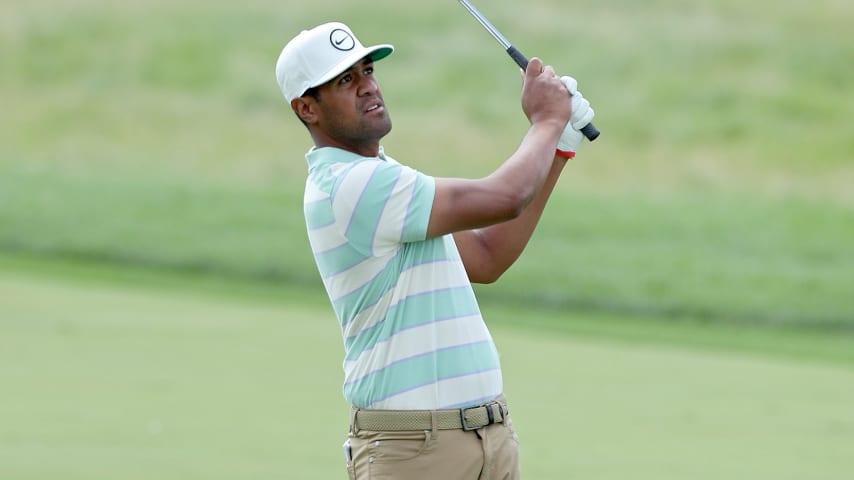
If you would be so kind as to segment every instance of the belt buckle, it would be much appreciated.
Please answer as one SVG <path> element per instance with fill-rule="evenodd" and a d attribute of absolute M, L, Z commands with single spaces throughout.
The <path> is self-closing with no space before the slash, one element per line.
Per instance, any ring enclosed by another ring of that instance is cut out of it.
<path fill-rule="evenodd" d="M 490 403 L 473 407 L 463 408 L 460 409 L 460 417 L 463 431 L 472 431 L 496 423 L 494 416 L 493 406 L 497 406 L 502 415 L 502 419 L 507 416 L 504 412 L 503 405 L 497 402 L 492 402 Z M 488 418 L 488 420 L 486 424 L 478 426 L 469 426 L 464 415 L 467 410 L 473 410 L 479 408 L 484 408 Z"/>
<path fill-rule="evenodd" d="M 470 407 L 468 408 L 463 408 L 459 409 L 461 421 L 462 429 L 465 431 L 471 431 L 476 430 L 481 427 L 477 427 L 469 426 L 466 420 L 465 415 L 465 411 L 471 409 L 478 408 L 480 407 Z"/>

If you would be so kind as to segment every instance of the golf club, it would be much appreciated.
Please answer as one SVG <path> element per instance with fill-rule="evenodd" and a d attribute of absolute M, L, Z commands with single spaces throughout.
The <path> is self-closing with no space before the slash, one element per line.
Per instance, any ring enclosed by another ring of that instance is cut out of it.
<path fill-rule="evenodd" d="M 501 34 L 483 14 L 467 0 L 458 0 L 479 22 L 502 46 L 519 67 L 525 70 L 528 64 L 528 58 L 509 42 L 507 38 Z M 582 128 L 581 131 L 589 141 L 594 141 L 601 133 L 592 122 Z"/>

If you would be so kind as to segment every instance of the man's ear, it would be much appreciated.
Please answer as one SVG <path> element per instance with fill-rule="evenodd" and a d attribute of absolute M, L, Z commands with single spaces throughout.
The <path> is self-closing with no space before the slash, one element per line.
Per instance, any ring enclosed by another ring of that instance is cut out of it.
<path fill-rule="evenodd" d="M 291 107 L 300 119 L 307 124 L 312 124 L 316 122 L 317 116 L 314 99 L 310 97 L 301 97 L 291 100 Z"/>

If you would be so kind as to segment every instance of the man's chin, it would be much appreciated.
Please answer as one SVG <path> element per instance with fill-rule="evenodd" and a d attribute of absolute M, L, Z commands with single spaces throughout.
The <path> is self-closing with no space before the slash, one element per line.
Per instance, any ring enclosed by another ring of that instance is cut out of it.
<path fill-rule="evenodd" d="M 384 122 L 378 122 L 375 126 L 374 130 L 377 137 L 381 138 L 388 134 L 392 129 L 392 123 L 389 117 L 385 115 Z"/>

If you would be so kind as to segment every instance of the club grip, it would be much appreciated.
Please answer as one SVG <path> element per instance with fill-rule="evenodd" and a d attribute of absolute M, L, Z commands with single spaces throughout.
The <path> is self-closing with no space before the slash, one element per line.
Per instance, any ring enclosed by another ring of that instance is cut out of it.
<path fill-rule="evenodd" d="M 528 58 L 520 51 L 516 47 L 511 45 L 506 51 L 508 54 L 523 71 L 527 69 L 528 63 Z M 591 122 L 580 130 L 588 140 L 592 142 L 600 135 L 600 131 Z"/>
<path fill-rule="evenodd" d="M 506 51 L 509 55 L 522 70 L 526 70 L 529 62 L 528 58 L 520 51 L 516 47 L 511 45 Z"/>
<path fill-rule="evenodd" d="M 596 128 L 592 122 L 587 125 L 580 130 L 588 140 L 592 142 L 601 134 L 597 127 Z"/>

